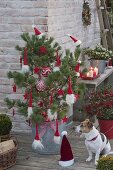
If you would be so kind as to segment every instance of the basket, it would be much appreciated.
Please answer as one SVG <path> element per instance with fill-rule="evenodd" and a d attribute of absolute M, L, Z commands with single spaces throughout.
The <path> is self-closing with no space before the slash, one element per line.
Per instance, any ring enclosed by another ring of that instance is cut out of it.
<path fill-rule="evenodd" d="M 18 146 L 17 141 L 16 139 L 13 139 L 15 146 L 14 148 L 9 150 L 6 152 L 1 154 L 0 152 L 0 170 L 4 170 L 14 165 L 15 165 L 16 161 L 17 151 Z"/>
<path fill-rule="evenodd" d="M 10 139 L 10 134 L 6 134 L 8 135 L 0 135 L 0 142 L 2 142 Z"/>

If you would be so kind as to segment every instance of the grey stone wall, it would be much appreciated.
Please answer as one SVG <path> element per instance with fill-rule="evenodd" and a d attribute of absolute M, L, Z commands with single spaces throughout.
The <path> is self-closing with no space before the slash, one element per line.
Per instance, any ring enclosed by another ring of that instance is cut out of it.
<path fill-rule="evenodd" d="M 0 110 L 1 112 L 8 111 L 6 106 L 4 102 L 4 98 L 8 95 L 8 96 L 12 94 L 12 87 L 7 77 L 7 72 L 10 70 L 19 70 L 20 68 L 19 60 L 20 56 L 19 52 L 15 50 L 15 46 L 17 45 L 24 46 L 23 42 L 20 36 L 23 32 L 28 32 L 31 34 L 33 33 L 32 24 L 37 25 L 41 32 L 48 32 L 48 36 L 52 36 L 56 39 L 54 40 L 59 42 L 63 49 L 70 48 L 74 52 L 75 46 L 71 39 L 65 35 L 67 34 L 71 34 L 82 41 L 82 47 L 90 46 L 94 46 L 100 42 L 100 32 L 97 14 L 95 5 L 94 0 L 90 0 L 91 13 L 92 13 L 91 25 L 85 28 L 82 23 L 82 10 L 83 0 L 1 0 L 0 3 L 0 106 L 1 104 Z M 21 90 L 16 93 L 21 94 Z"/>

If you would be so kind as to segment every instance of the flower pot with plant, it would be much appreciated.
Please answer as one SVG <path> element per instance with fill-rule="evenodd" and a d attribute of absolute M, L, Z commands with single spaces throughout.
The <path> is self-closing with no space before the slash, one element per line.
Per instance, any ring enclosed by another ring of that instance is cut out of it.
<path fill-rule="evenodd" d="M 88 116 L 89 117 L 93 117 L 91 116 L 96 115 L 97 118 L 99 123 L 100 131 L 106 135 L 108 139 L 113 139 L 113 86 L 109 85 L 107 86 L 97 90 L 96 92 L 89 92 L 89 93 L 86 97 L 86 99 L 85 110 Z"/>
<path fill-rule="evenodd" d="M 97 170 L 113 170 L 113 156 L 105 156 L 107 157 L 102 157 L 100 158 L 96 167 Z"/>
<path fill-rule="evenodd" d="M 110 50 L 108 50 L 100 45 L 97 45 L 94 49 L 90 48 L 88 48 L 84 49 L 84 54 L 87 55 L 90 61 L 91 67 L 97 67 L 98 69 L 99 74 L 105 73 L 104 72 L 104 71 L 108 61 L 112 61 L 113 57 L 113 52 Z"/>
<path fill-rule="evenodd" d="M 32 148 L 39 153 L 46 154 L 54 154 L 59 152 L 60 145 L 61 141 L 60 135 L 62 130 L 64 130 L 63 125 L 66 127 L 65 125 L 69 124 L 68 121 L 70 117 L 68 110 L 76 102 L 78 94 L 80 95 L 84 88 L 84 86 L 81 86 L 75 82 L 77 81 L 75 66 L 76 68 L 78 58 L 81 52 L 81 48 L 77 46 L 75 53 L 72 54 L 69 50 L 66 50 L 63 59 L 62 56 L 61 48 L 57 42 L 54 42 L 54 39 L 51 37 L 47 39 L 45 36 L 40 37 L 37 35 L 33 35 L 31 36 L 27 33 L 23 33 L 21 36 L 25 43 L 25 47 L 16 46 L 16 49 L 20 51 L 21 55 L 20 61 L 20 65 L 23 69 L 20 71 L 8 72 L 8 78 L 14 80 L 12 85 L 14 94 L 19 88 L 23 90 L 23 98 L 18 99 L 20 100 L 6 98 L 6 102 L 9 108 L 14 108 L 14 107 L 18 108 L 19 113 L 23 113 L 30 123 L 33 129 L 33 139 Z"/>
<path fill-rule="evenodd" d="M 12 128 L 12 122 L 9 117 L 8 115 L 4 114 L 0 114 L 0 142 L 4 141 L 9 139 L 10 136 L 10 132 Z"/>

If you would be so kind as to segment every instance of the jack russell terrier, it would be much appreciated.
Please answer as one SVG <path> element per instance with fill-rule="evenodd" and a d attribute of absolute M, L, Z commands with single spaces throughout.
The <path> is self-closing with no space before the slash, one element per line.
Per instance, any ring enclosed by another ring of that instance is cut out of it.
<path fill-rule="evenodd" d="M 111 147 L 109 142 L 104 134 L 101 133 L 94 127 L 92 121 L 91 123 L 89 119 L 84 120 L 86 121 L 81 122 L 81 124 L 77 126 L 75 131 L 81 135 L 79 136 L 84 136 L 85 138 L 85 144 L 89 154 L 89 156 L 86 160 L 86 162 L 88 162 L 92 160 L 93 152 L 95 155 L 95 165 L 97 165 L 100 154 L 104 155 L 113 154 L 113 152 L 109 152 L 111 151 Z"/>

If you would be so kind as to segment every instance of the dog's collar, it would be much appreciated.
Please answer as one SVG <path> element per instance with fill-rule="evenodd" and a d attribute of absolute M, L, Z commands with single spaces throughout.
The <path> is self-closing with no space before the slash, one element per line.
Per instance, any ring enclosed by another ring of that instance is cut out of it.
<path fill-rule="evenodd" d="M 91 139 L 92 140 L 86 140 L 89 141 L 95 141 L 97 139 L 98 135 L 97 136 Z"/>

